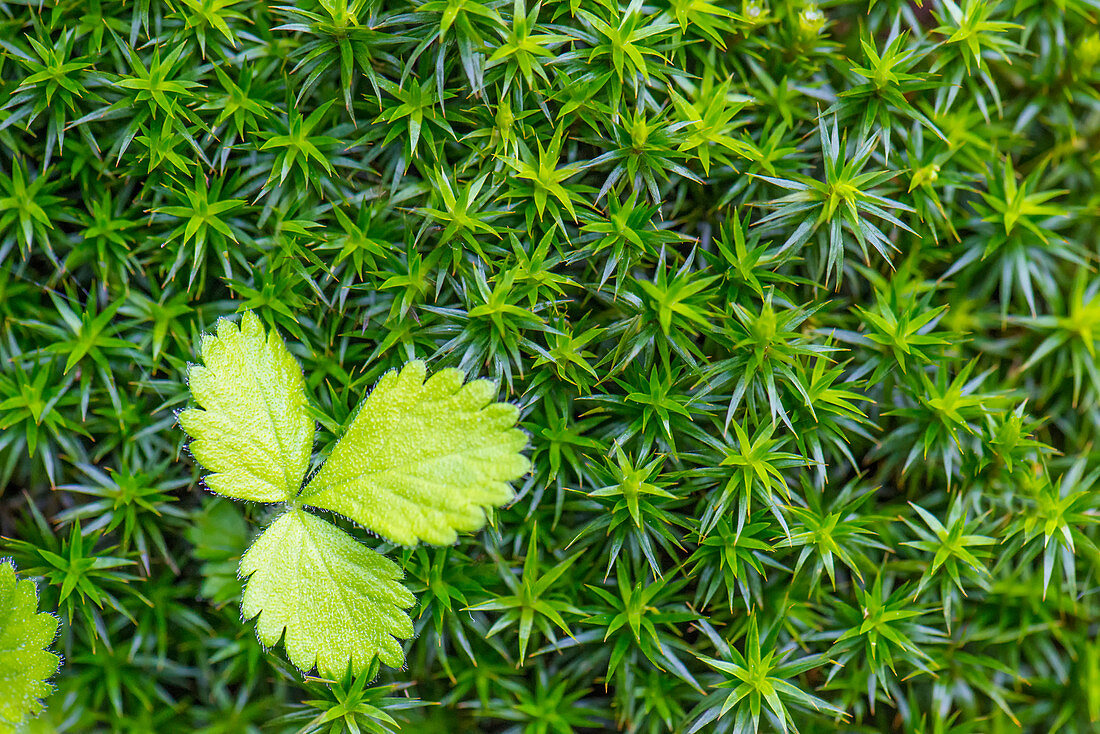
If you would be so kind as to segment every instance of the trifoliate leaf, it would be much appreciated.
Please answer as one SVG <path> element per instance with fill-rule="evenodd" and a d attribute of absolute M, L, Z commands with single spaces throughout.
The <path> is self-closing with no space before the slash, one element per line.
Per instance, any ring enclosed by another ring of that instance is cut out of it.
<path fill-rule="evenodd" d="M 399 640 L 413 636 L 413 627 L 405 611 L 416 599 L 399 583 L 402 573 L 393 563 L 360 544 L 333 525 L 299 508 L 303 504 L 337 511 L 399 542 L 415 544 L 420 537 L 435 543 L 453 543 L 457 530 L 476 530 L 485 523 L 485 510 L 513 497 L 508 482 L 528 471 L 529 461 L 519 453 L 527 439 L 514 425 L 519 411 L 512 405 L 492 402 L 495 386 L 482 379 L 465 384 L 459 370 L 442 370 L 425 383 L 425 366 L 417 361 L 385 376 L 359 409 L 349 429 L 307 490 L 300 491 L 311 453 L 314 424 L 308 416 L 301 368 L 274 331 L 268 335 L 251 312 L 244 314 L 240 328 L 223 319 L 214 337 L 203 337 L 202 364 L 190 370 L 191 391 L 201 407 L 181 412 L 180 423 L 192 437 L 191 449 L 196 459 L 213 474 L 205 480 L 212 490 L 231 497 L 293 505 L 261 535 L 243 557 L 238 574 L 247 580 L 241 609 L 246 620 L 256 616 L 259 639 L 271 647 L 283 639 L 289 659 L 305 672 L 315 668 L 324 676 L 339 677 L 350 667 L 363 671 L 375 658 L 395 668 L 405 660 Z"/>
<path fill-rule="evenodd" d="M 310 459 L 315 426 L 307 413 L 302 370 L 275 330 L 266 335 L 258 318 L 249 311 L 242 316 L 240 328 L 224 318 L 218 322 L 216 336 L 204 335 L 201 350 L 203 365 L 192 366 L 189 373 L 190 391 L 202 409 L 187 409 L 179 415 L 180 424 L 193 439 L 189 448 L 197 461 L 213 473 L 205 478 L 208 489 L 228 497 L 266 502 L 283 502 L 298 494 Z"/>
<path fill-rule="evenodd" d="M 13 732 L 24 720 L 40 711 L 42 698 L 49 694 L 53 687 L 46 681 L 55 674 L 60 664 L 59 656 L 45 649 L 53 640 L 57 631 L 58 619 L 50 614 L 37 612 L 38 599 L 35 584 L 30 580 L 17 580 L 13 564 L 0 561 L 0 733 Z"/>
<path fill-rule="evenodd" d="M 355 670 L 363 670 L 376 655 L 384 664 L 400 668 L 405 658 L 397 638 L 407 639 L 413 635 L 413 626 L 405 610 L 415 602 L 414 596 L 399 583 L 403 573 L 393 562 L 361 544 L 330 523 L 302 510 L 288 510 L 263 532 L 242 559 L 239 576 L 248 578 L 241 609 L 246 620 L 258 616 L 257 629 L 261 642 L 273 647 L 285 633 L 284 645 L 289 659 L 301 670 L 307 672 L 315 666 L 322 676 L 339 679 L 351 664 Z"/>
<path fill-rule="evenodd" d="M 506 503 L 514 494 L 508 482 L 520 478 L 529 468 L 529 462 L 520 452 L 528 442 L 524 433 L 514 427 L 519 410 L 508 403 L 491 403 L 496 387 L 485 379 L 463 384 L 463 373 L 454 369 L 441 370 L 425 382 L 425 363 L 414 360 L 398 372 L 386 373 L 360 407 L 352 424 L 300 497 L 311 506 L 333 510 L 400 544 L 413 545 L 421 539 L 433 544 L 450 544 L 456 541 L 456 531 L 475 531 L 485 524 L 485 508 Z"/>

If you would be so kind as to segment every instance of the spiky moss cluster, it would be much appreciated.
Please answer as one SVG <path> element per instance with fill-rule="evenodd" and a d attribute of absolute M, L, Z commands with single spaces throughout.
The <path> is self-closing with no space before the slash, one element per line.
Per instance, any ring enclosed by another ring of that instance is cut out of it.
<path fill-rule="evenodd" d="M 0 153 L 0 528 L 21 575 L 42 580 L 42 609 L 60 611 L 63 667 L 46 717 L 66 731 L 327 730 L 356 717 L 367 730 L 526 732 L 639 731 L 1094 732 L 1100 712 L 1097 490 L 1097 240 L 1100 41 L 1094 0 L 772 2 L 571 2 L 154 0 L 136 3 L 67 1 L 0 4 Z M 303 364 L 323 456 L 342 432 L 358 400 L 383 372 L 414 358 L 500 380 L 501 398 L 519 402 L 535 468 L 490 529 L 449 548 L 397 552 L 419 604 L 406 668 L 329 685 L 304 683 L 239 620 L 237 559 L 269 512 L 202 495 L 174 416 L 188 402 L 184 374 L 217 317 L 250 308 L 282 332 Z M 443 705 L 409 709 L 407 696 Z"/>

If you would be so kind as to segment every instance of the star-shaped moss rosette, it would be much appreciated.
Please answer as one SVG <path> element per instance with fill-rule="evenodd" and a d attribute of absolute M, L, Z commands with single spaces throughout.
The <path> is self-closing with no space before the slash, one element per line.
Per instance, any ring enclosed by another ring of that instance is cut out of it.
<path fill-rule="evenodd" d="M 54 615 L 37 611 L 38 597 L 34 582 L 28 579 L 18 579 L 11 561 L 0 561 L 0 734 L 17 731 L 21 724 L 41 711 L 41 700 L 51 692 L 52 687 L 48 681 L 57 671 L 60 665 L 60 656 L 46 649 L 54 640 L 58 627 L 58 620 Z"/>
<path fill-rule="evenodd" d="M 282 637 L 289 659 L 304 673 L 315 667 L 322 676 L 339 678 L 349 667 L 363 671 L 375 657 L 392 668 L 403 665 L 404 653 L 398 640 L 410 638 L 414 629 L 406 611 L 416 600 L 402 584 L 399 567 L 307 508 L 334 511 L 400 545 L 455 543 L 458 533 L 479 530 L 486 521 L 486 509 L 507 503 L 514 495 L 510 483 L 529 471 L 525 434 L 515 427 L 519 409 L 510 404 L 493 402 L 496 386 L 485 380 L 465 381 L 461 371 L 444 368 L 427 379 L 425 363 L 416 360 L 383 376 L 359 406 L 348 429 L 317 473 L 305 483 L 312 452 L 315 426 L 308 414 L 302 369 L 276 331 L 266 332 L 253 312 L 245 312 L 239 326 L 225 319 L 218 321 L 215 335 L 205 335 L 201 347 L 202 364 L 190 367 L 189 386 L 199 407 L 183 410 L 178 419 L 189 436 L 192 455 L 210 473 L 204 480 L 210 491 L 232 498 L 287 506 L 242 557 L 239 576 L 247 579 L 242 606 L 244 619 L 258 617 L 257 632 L 264 645 L 275 646 Z"/>

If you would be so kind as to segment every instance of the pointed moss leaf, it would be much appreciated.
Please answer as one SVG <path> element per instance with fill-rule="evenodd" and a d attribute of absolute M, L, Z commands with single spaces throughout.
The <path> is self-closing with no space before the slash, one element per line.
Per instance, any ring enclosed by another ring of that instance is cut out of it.
<path fill-rule="evenodd" d="M 241 612 L 246 620 L 258 616 L 257 633 L 264 645 L 273 646 L 285 635 L 284 644 L 289 659 L 304 673 L 316 667 L 320 675 L 338 680 L 350 666 L 357 671 L 365 670 L 375 656 L 388 666 L 401 667 L 405 657 L 397 638 L 407 639 L 413 635 L 413 626 L 405 610 L 415 602 L 415 597 L 399 583 L 403 572 L 391 561 L 363 545 L 332 524 L 300 509 L 286 512 L 265 530 L 241 559 L 240 576 L 247 579 Z"/>
<path fill-rule="evenodd" d="M 31 580 L 16 578 L 13 564 L 0 561 L 0 732 L 15 731 L 18 725 L 41 710 L 41 699 L 50 693 L 52 686 L 46 681 L 56 673 L 60 663 L 59 656 L 45 649 L 54 640 L 59 620 L 50 614 L 37 612 L 37 593 L 35 585 Z"/>
<path fill-rule="evenodd" d="M 488 381 L 476 380 L 463 384 L 464 374 L 451 368 L 439 371 L 425 382 L 425 364 L 414 360 L 398 372 L 387 373 L 362 403 L 349 429 L 300 497 L 311 506 L 333 510 L 400 544 L 413 545 L 421 539 L 434 545 L 455 543 L 457 531 L 475 531 L 485 523 L 485 508 L 501 505 L 514 496 L 509 483 L 529 471 L 529 461 L 520 453 L 527 443 L 526 434 L 514 427 L 519 412 L 513 404 L 491 402 L 496 388 Z"/>
<path fill-rule="evenodd" d="M 302 371 L 276 331 L 266 334 L 258 318 L 249 311 L 243 315 L 239 328 L 229 320 L 219 320 L 215 335 L 204 335 L 201 350 L 203 364 L 192 366 L 188 375 L 192 395 L 201 408 L 184 410 L 179 417 L 182 427 L 193 439 L 189 447 L 196 460 L 212 473 L 204 479 L 210 490 L 229 497 L 266 502 L 281 502 L 293 498 L 300 490 L 312 450 L 314 422 L 308 415 Z"/>

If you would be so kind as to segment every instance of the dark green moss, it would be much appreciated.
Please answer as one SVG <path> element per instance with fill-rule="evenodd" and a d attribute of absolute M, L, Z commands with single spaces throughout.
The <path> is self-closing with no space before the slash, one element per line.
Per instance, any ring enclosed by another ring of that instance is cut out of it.
<path fill-rule="evenodd" d="M 41 608 L 59 610 L 64 664 L 41 725 L 64 731 L 288 731 L 531 732 L 736 732 L 792 729 L 802 732 L 1095 732 L 1100 716 L 1097 573 L 1100 280 L 1096 278 L 1100 161 L 1100 4 L 1096 0 L 634 1 L 307 0 L 286 6 L 254 0 L 0 1 L 0 534 L 21 576 L 40 580 Z M 217 317 L 249 309 L 284 333 L 304 367 L 324 455 L 378 376 L 414 357 L 500 380 L 502 397 L 519 403 L 535 469 L 489 529 L 449 547 L 396 551 L 350 526 L 356 536 L 401 560 L 421 606 L 406 668 L 331 684 L 305 681 L 239 621 L 236 562 L 268 512 L 204 494 L 174 415 L 187 404 L 186 366 Z"/>

